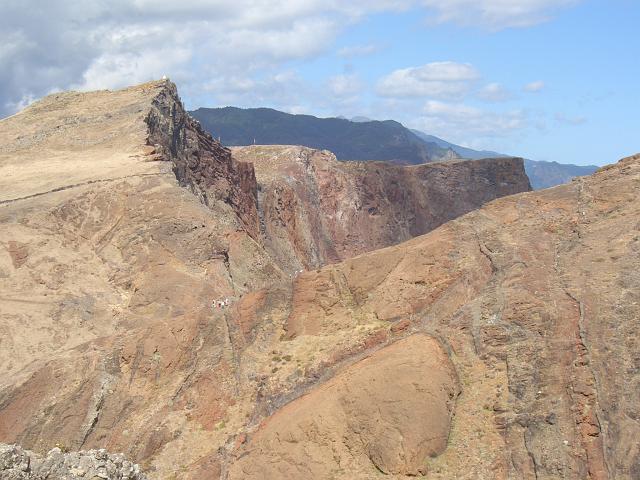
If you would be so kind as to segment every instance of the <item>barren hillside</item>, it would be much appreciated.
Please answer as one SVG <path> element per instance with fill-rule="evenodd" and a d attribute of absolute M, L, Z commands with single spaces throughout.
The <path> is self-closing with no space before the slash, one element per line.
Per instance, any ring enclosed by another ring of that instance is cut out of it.
<path fill-rule="evenodd" d="M 258 185 L 259 212 L 265 247 L 282 267 L 309 269 L 340 261 L 373 250 L 393 245 L 430 231 L 442 224 L 497 198 L 531 190 L 521 159 L 511 158 L 488 159 L 473 161 L 453 161 L 404 167 L 384 162 L 341 162 L 330 152 L 295 146 L 251 146 L 232 148 L 233 158 L 254 164 Z"/>
<path fill-rule="evenodd" d="M 0 122 L 0 223 L 2 230 L 0 256 L 0 385 L 15 381 L 14 375 L 31 360 L 46 361 L 54 354 L 99 338 L 128 331 L 153 322 L 179 321 L 184 316 L 209 315 L 211 298 L 237 296 L 278 280 L 282 273 L 253 238 L 257 236 L 256 185 L 252 167 L 232 160 L 228 151 L 211 139 L 183 111 L 173 84 L 157 81 L 117 92 L 63 93 L 44 98 L 21 113 Z"/>
<path fill-rule="evenodd" d="M 124 453 L 154 479 L 365 479 L 386 478 L 479 479 L 634 479 L 640 474 L 638 445 L 640 281 L 640 156 L 631 157 L 568 185 L 501 198 L 414 239 L 288 277 L 291 270 L 309 254 L 274 255 L 274 248 L 286 248 L 289 232 L 306 232 L 294 223 L 306 217 L 289 212 L 291 222 L 275 229 L 275 216 L 266 215 L 266 197 L 279 188 L 281 166 L 266 169 L 237 161 L 184 113 L 172 83 L 155 82 L 117 92 L 69 93 L 48 97 L 0 124 L 0 243 L 0 440 L 42 453 L 59 443 L 72 450 L 98 448 Z M 308 159 L 299 148 L 300 162 L 286 161 L 293 181 L 336 186 L 335 209 L 374 246 L 389 241 L 368 218 L 343 207 L 351 194 L 365 207 L 392 204 L 395 198 L 425 201 L 423 213 L 430 211 L 432 198 L 393 187 L 392 171 L 353 172 L 309 152 L 318 174 L 311 179 L 297 174 Z M 462 182 L 469 178 L 514 179 L 513 162 L 485 177 L 444 165 L 397 183 L 421 182 L 430 175 Z M 359 243 L 340 240 L 347 228 L 338 222 L 319 224 L 346 256 L 358 253 Z M 385 207 L 383 218 L 397 220 L 397 235 L 412 235 L 410 213 Z M 292 188 L 300 209 L 309 209 L 315 197 Z M 461 192 L 442 211 L 471 205 Z M 212 308 L 212 300 L 230 298 L 228 308 Z M 348 181 L 371 186 L 351 190 Z"/>

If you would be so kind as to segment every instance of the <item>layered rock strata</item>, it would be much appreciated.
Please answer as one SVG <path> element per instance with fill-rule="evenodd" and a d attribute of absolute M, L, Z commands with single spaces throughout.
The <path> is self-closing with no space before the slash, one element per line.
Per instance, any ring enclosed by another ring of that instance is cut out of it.
<path fill-rule="evenodd" d="M 373 250 L 393 245 L 425 233 L 496 198 L 531 190 L 521 159 L 504 158 L 434 163 L 405 167 L 383 162 L 339 162 L 331 152 L 295 146 L 251 146 L 231 148 L 235 159 L 254 164 L 259 186 L 259 211 L 265 247 L 280 264 L 290 269 L 309 269 L 336 262 Z"/>

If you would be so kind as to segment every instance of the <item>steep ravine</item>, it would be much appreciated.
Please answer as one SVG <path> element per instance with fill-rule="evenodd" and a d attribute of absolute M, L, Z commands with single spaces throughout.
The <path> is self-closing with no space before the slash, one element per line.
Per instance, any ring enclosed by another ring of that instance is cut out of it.
<path fill-rule="evenodd" d="M 423 234 L 496 198 L 531 190 L 521 159 L 507 158 L 444 162 L 405 167 L 383 162 L 339 162 L 331 152 L 296 146 L 252 146 L 231 148 L 234 158 L 254 164 L 259 187 L 259 208 L 264 246 L 280 264 L 291 270 L 310 269 L 337 262 L 366 252 L 397 244 Z"/>

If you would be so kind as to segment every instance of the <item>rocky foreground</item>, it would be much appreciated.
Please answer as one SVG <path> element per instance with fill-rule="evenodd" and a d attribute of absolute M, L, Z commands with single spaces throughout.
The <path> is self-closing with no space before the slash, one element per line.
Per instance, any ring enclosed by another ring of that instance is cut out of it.
<path fill-rule="evenodd" d="M 43 456 L 27 451 L 16 445 L 0 444 L 0 478 L 7 480 L 34 480 L 57 479 L 75 480 L 92 479 L 125 480 L 146 480 L 146 476 L 140 472 L 139 466 L 128 461 L 120 454 L 111 455 L 103 450 L 92 450 L 85 452 L 77 452 L 67 453 L 56 447 Z"/>
<path fill-rule="evenodd" d="M 172 83 L 157 82 L 117 92 L 50 96 L 20 114 L 0 122 L 0 241 L 0 441 L 47 453 L 58 442 L 72 450 L 105 449 L 124 453 L 152 478 L 300 479 L 449 478 L 631 479 L 640 477 L 639 433 L 640 324 L 640 156 L 631 157 L 563 187 L 503 197 L 440 226 L 429 233 L 400 243 L 358 255 L 361 243 L 341 243 L 339 220 L 322 224 L 326 244 L 345 246 L 335 263 L 290 275 L 304 261 L 334 261 L 298 252 L 275 254 L 278 245 L 294 244 L 300 215 L 291 213 L 283 226 L 275 223 L 287 210 L 269 217 L 264 197 L 280 192 L 281 167 L 267 171 L 236 160 L 184 113 Z M 385 174 L 333 174 L 331 182 L 390 178 Z M 412 213 L 385 210 L 382 216 L 406 225 Z M 299 150 L 302 160 L 291 165 L 292 178 L 313 186 L 316 180 L 296 176 L 306 155 Z M 297 194 L 292 196 L 307 210 L 319 196 Z M 361 201 L 391 205 L 385 179 L 382 196 Z M 363 228 L 361 235 L 376 249 L 381 238 Z M 212 299 L 231 298 L 229 308 L 211 308 Z M 514 178 L 512 162 L 504 178 Z M 377 190 L 341 190 L 358 194 Z"/>

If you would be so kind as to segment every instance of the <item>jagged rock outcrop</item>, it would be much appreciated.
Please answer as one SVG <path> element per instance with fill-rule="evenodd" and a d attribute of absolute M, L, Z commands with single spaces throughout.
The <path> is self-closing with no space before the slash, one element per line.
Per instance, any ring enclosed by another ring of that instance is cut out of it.
<path fill-rule="evenodd" d="M 232 161 L 229 150 L 216 141 L 200 127 L 199 123 L 188 115 L 180 102 L 175 85 L 168 83 L 154 98 L 146 122 L 149 128 L 148 143 L 154 146 L 154 154 L 173 163 L 173 170 L 181 185 L 185 185 L 207 205 L 216 200 L 221 200 L 230 205 L 240 218 L 246 231 L 257 239 L 257 188 L 254 171 L 250 164 Z"/>
<path fill-rule="evenodd" d="M 146 476 L 141 472 L 139 466 L 126 460 L 122 454 L 109 454 L 104 450 L 95 450 L 76 452 L 64 452 L 59 448 L 52 449 L 46 455 L 41 456 L 15 445 L 0 444 L 0 478 L 4 480 L 73 480 L 96 479 L 119 480 L 146 480 Z"/>
<path fill-rule="evenodd" d="M 425 233 L 496 198 L 531 190 L 521 159 L 504 158 L 434 163 L 405 167 L 383 162 L 339 162 L 332 153 L 298 146 L 251 146 L 231 148 L 235 159 L 253 163 L 259 185 L 259 204 L 261 228 L 267 250 L 282 265 L 290 269 L 315 268 L 373 250 L 393 245 Z"/>

